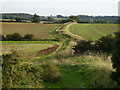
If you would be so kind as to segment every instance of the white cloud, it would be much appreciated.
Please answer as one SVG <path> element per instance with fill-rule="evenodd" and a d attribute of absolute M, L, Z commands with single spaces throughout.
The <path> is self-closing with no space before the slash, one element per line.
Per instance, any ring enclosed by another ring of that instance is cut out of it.
<path fill-rule="evenodd" d="M 55 14 L 53 15 L 59 14 L 68 15 L 77 14 L 75 15 L 80 14 L 86 14 L 90 15 L 88 14 L 95 15 L 117 15 L 118 11 L 118 3 L 116 3 L 120 0 L 2 0 L 3 4 L 2 2 L 2 12 L 22 12 L 33 13 L 37 13 L 41 15 L 46 15 Z"/>
<path fill-rule="evenodd" d="M 120 0 L 1 0 L 1 2 L 116 2 L 116 3 L 120 1 Z"/>

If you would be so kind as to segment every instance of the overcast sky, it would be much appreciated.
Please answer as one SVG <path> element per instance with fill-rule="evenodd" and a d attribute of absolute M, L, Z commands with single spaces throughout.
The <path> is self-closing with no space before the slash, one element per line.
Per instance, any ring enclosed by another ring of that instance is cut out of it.
<path fill-rule="evenodd" d="M 37 13 L 39 15 L 58 15 L 58 14 L 66 16 L 64 15 L 93 15 L 95 16 L 100 15 L 104 16 L 105 15 L 110 15 L 110 16 L 114 15 L 118 15 L 118 1 L 120 0 L 2 0 L 0 1 L 1 7 L 0 12 L 5 13 L 28 13 L 32 14 Z"/>

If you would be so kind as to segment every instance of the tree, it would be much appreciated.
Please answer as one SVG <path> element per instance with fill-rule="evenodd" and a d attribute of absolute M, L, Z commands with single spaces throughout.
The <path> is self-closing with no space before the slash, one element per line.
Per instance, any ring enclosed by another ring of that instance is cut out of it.
<path fill-rule="evenodd" d="M 112 35 L 108 35 L 106 36 L 101 37 L 99 40 L 95 41 L 97 42 L 87 41 L 83 40 L 78 42 L 78 44 L 73 47 L 73 48 L 75 52 L 75 54 L 81 54 L 82 55 L 88 52 L 92 52 L 102 54 L 104 54 L 106 60 L 108 56 L 112 54 L 112 48 L 113 50 L 112 44 L 114 40 L 114 37 Z"/>
<path fill-rule="evenodd" d="M 49 20 L 47 21 L 53 21 L 53 18 L 51 17 L 46 18 Z"/>
<path fill-rule="evenodd" d="M 1 37 L 1 41 L 5 41 L 6 39 L 4 35 L 3 35 L 1 36 L 0 37 Z"/>
<path fill-rule="evenodd" d="M 40 21 L 40 16 L 39 16 L 36 14 L 34 14 L 33 21 L 33 23 L 39 23 Z"/>
<path fill-rule="evenodd" d="M 109 55 L 113 54 L 112 53 L 113 48 L 112 44 L 114 40 L 114 37 L 111 35 L 106 35 L 108 36 L 103 36 L 98 40 L 96 41 L 94 47 L 94 51 L 100 54 L 102 54 L 103 57 L 104 55 L 104 60 L 107 60 Z"/>
<path fill-rule="evenodd" d="M 115 33 L 116 37 L 115 35 L 115 40 L 113 44 L 113 50 L 112 57 L 113 69 L 117 70 L 111 74 L 113 75 L 111 75 L 113 80 L 115 80 L 120 86 L 120 32 Z"/>
<path fill-rule="evenodd" d="M 16 22 L 21 22 L 22 20 L 22 18 L 21 17 L 17 17 L 15 18 Z"/>
<path fill-rule="evenodd" d="M 98 40 L 95 42 L 96 50 L 97 52 L 102 53 L 109 55 L 112 54 L 112 48 L 113 50 L 112 44 L 114 40 L 114 37 L 111 35 L 106 35 L 108 36 L 103 36 Z"/>
<path fill-rule="evenodd" d="M 57 18 L 63 18 L 65 17 L 61 15 L 57 15 Z"/>
<path fill-rule="evenodd" d="M 69 17 L 70 21 L 75 22 L 73 21 L 79 22 L 80 19 L 79 16 L 71 16 Z"/>
<path fill-rule="evenodd" d="M 75 52 L 73 53 L 77 54 L 84 55 L 86 52 L 91 51 L 92 47 L 91 41 L 89 41 L 81 40 L 83 41 L 79 41 L 78 44 L 73 47 L 73 48 Z"/>

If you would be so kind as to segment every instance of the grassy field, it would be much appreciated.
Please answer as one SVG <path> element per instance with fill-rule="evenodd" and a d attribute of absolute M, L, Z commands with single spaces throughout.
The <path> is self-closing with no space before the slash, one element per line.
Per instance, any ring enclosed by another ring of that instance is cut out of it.
<path fill-rule="evenodd" d="M 115 84 L 110 78 L 109 76 L 113 70 L 112 68 L 112 64 L 110 60 L 102 60 L 102 59 L 98 57 L 88 56 L 82 56 L 78 57 L 71 57 L 64 59 L 64 58 L 60 60 L 53 59 L 45 60 L 38 60 L 37 62 L 35 61 L 34 65 L 39 66 L 37 65 L 41 65 L 38 67 L 40 67 L 45 63 L 49 61 L 53 63 L 58 66 L 59 69 L 62 77 L 61 76 L 61 80 L 56 83 L 52 83 L 44 82 L 40 83 L 43 85 L 40 87 L 47 88 L 45 87 L 50 88 L 102 88 L 100 87 L 105 88 L 113 88 Z"/>
<path fill-rule="evenodd" d="M 35 41 L 37 42 L 31 41 L 32 42 L 27 41 L 29 42 L 25 42 L 19 41 L 20 42 L 9 41 L 5 41 L 3 42 L 2 43 L 2 50 L 1 54 L 4 53 L 10 53 L 12 49 L 13 50 L 17 50 L 20 51 L 24 54 L 26 55 L 24 56 L 27 56 L 31 54 L 33 54 L 41 50 L 42 50 L 46 49 L 55 45 L 54 43 L 49 43 L 45 42 L 47 43 L 44 43 L 40 42 L 42 43 Z"/>
<path fill-rule="evenodd" d="M 79 36 L 81 36 L 86 39 L 91 40 L 95 40 L 101 37 L 102 36 L 104 36 L 108 34 L 112 34 L 114 32 L 118 31 L 118 25 L 116 24 L 75 24 L 71 26 L 70 25 L 69 30 L 70 32 Z"/>
<path fill-rule="evenodd" d="M 51 34 L 49 33 L 53 30 L 54 30 L 57 25 L 58 24 L 40 24 L 26 23 L 2 23 L 2 31 L 3 35 L 11 34 L 12 33 L 16 33 L 16 32 L 21 34 L 22 35 L 29 34 L 33 34 L 35 38 L 44 39 L 48 39 L 53 38 Z"/>

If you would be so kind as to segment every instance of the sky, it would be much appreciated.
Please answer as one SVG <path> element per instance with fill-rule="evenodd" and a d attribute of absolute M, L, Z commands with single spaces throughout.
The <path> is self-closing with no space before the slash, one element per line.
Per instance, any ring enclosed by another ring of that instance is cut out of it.
<path fill-rule="evenodd" d="M 96 16 L 100 15 L 103 16 L 110 15 L 108 16 L 118 15 L 118 4 L 119 0 L 1 0 L 0 3 L 0 12 L 3 13 L 27 13 L 32 14 L 36 13 L 41 16 L 58 15 L 62 15 L 66 16 L 71 15 L 91 15 Z"/>

